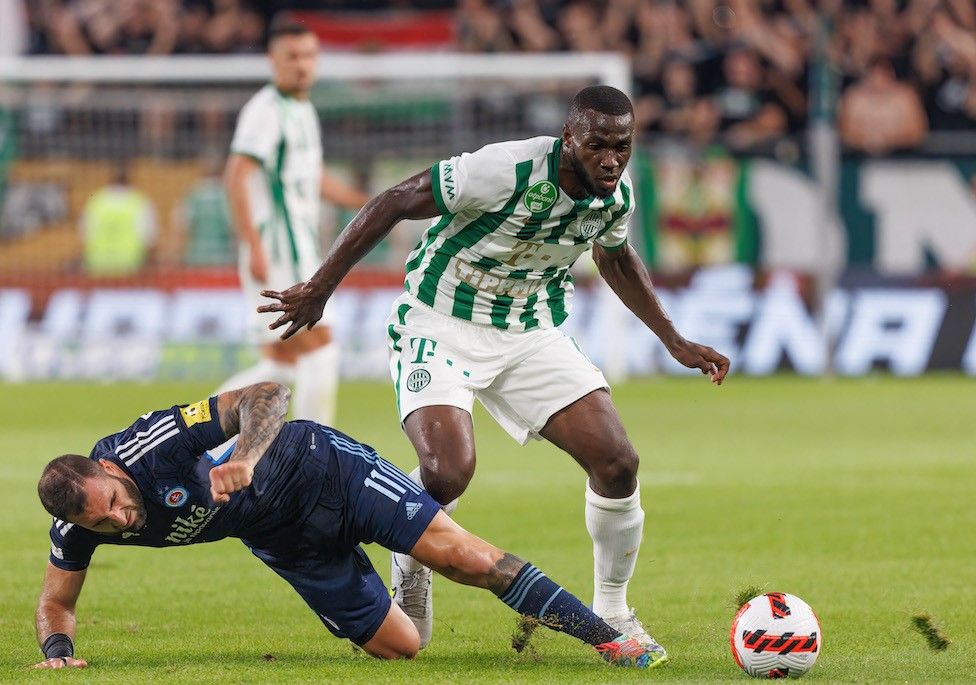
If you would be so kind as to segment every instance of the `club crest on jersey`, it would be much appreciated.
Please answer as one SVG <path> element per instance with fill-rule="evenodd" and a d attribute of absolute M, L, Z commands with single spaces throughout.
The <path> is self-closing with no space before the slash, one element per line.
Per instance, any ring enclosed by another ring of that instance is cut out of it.
<path fill-rule="evenodd" d="M 604 223 L 601 217 L 597 214 L 591 214 L 591 215 L 583 219 L 579 226 L 579 230 L 581 237 L 588 240 L 594 237 L 603 226 Z"/>
<path fill-rule="evenodd" d="M 550 208 L 555 204 L 558 194 L 556 187 L 552 182 L 545 180 L 536 182 L 525 192 L 523 200 L 526 208 L 531 212 L 541 212 Z"/>
<path fill-rule="evenodd" d="M 409 374 L 406 380 L 407 389 L 413 392 L 418 392 L 424 388 L 430 383 L 431 379 L 430 373 L 424 369 L 417 369 Z"/>
<path fill-rule="evenodd" d="M 178 507 L 183 505 L 186 501 L 188 497 L 188 493 L 187 489 L 181 486 L 177 486 L 167 491 L 164 496 L 164 502 L 167 507 Z"/>

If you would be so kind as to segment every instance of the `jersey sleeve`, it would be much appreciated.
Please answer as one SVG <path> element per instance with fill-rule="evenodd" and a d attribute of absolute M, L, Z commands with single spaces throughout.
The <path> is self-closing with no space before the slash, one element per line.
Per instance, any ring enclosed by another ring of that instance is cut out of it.
<path fill-rule="evenodd" d="M 484 212 L 497 211 L 510 199 L 515 187 L 515 162 L 508 150 L 500 144 L 490 144 L 472 153 L 466 153 L 435 163 L 431 169 L 433 194 L 437 205 L 442 214 L 455 214 L 468 209 Z"/>
<path fill-rule="evenodd" d="M 634 213 L 636 206 L 633 196 L 631 181 L 629 175 L 625 173 L 620 182 L 623 202 L 621 207 L 615 210 L 605 228 L 597 237 L 595 242 L 605 249 L 612 250 L 623 248 L 627 244 L 629 222 Z"/>
<path fill-rule="evenodd" d="M 96 536 L 91 532 L 73 524 L 54 518 L 50 529 L 51 549 L 49 559 L 51 564 L 60 569 L 68 571 L 81 571 L 88 567 L 95 548 L 98 544 Z"/>
<path fill-rule="evenodd" d="M 219 422 L 216 396 L 187 405 L 177 405 L 166 410 L 151 412 L 142 416 L 116 439 L 114 449 L 109 446 L 115 457 L 130 468 L 141 460 L 144 465 L 161 473 L 168 467 L 180 467 L 194 462 L 208 450 L 227 441 Z M 101 457 L 104 452 L 104 441 L 98 444 L 92 456 Z"/>
<path fill-rule="evenodd" d="M 253 158 L 267 168 L 271 165 L 281 134 L 281 125 L 278 112 L 271 99 L 260 97 L 252 100 L 245 105 L 240 112 L 231 145 L 231 153 L 245 155 Z"/>

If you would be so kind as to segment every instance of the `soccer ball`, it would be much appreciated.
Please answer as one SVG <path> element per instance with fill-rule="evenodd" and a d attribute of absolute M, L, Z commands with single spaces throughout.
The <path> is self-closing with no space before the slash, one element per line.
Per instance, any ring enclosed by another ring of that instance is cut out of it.
<path fill-rule="evenodd" d="M 783 593 L 766 593 L 750 600 L 739 609 L 733 620 L 730 633 L 731 650 L 736 663 L 749 675 L 760 678 L 800 677 L 812 668 L 822 647 L 823 638 L 817 617 L 809 605 L 794 595 Z"/>

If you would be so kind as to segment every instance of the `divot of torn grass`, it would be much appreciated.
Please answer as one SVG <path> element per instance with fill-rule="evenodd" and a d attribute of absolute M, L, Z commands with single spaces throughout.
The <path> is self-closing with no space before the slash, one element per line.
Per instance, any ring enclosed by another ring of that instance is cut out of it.
<path fill-rule="evenodd" d="M 516 621 L 515 631 L 513 632 L 511 644 L 513 649 L 518 653 L 522 653 L 528 646 L 534 632 L 542 624 L 537 619 L 527 616 L 520 616 Z"/>
<path fill-rule="evenodd" d="M 733 609 L 737 610 L 753 598 L 764 593 L 764 588 L 757 586 L 747 586 L 738 591 L 733 598 Z"/>
<path fill-rule="evenodd" d="M 945 651 L 951 643 L 949 639 L 945 637 L 940 628 L 935 617 L 927 613 L 919 613 L 912 616 L 912 627 L 925 638 L 930 649 L 937 651 Z"/>

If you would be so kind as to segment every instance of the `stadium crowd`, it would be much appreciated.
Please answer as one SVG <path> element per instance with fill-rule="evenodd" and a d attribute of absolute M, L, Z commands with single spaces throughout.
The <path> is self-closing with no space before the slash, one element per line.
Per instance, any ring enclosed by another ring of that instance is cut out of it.
<path fill-rule="evenodd" d="M 847 147 L 872 153 L 912 148 L 925 139 L 928 130 L 965 130 L 976 124 L 976 4 L 968 0 L 589 0 L 461 0 L 456 6 L 454 44 L 441 47 L 475 52 L 622 51 L 632 59 L 641 128 L 700 142 L 719 140 L 731 149 L 745 149 L 806 127 L 811 73 L 820 45 L 841 80 L 840 130 Z M 41 0 L 22 4 L 26 53 L 107 54 L 245 53 L 263 51 L 266 26 L 277 11 L 287 10 L 370 13 L 379 10 L 417 13 L 455 5 L 444 0 L 309 0 L 277 3 L 261 0 Z"/>

